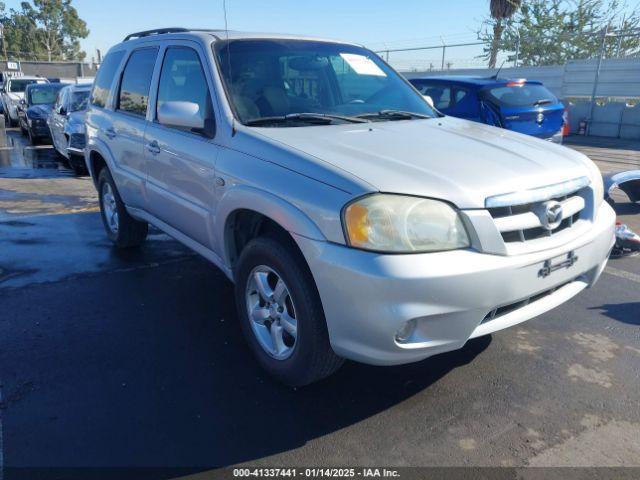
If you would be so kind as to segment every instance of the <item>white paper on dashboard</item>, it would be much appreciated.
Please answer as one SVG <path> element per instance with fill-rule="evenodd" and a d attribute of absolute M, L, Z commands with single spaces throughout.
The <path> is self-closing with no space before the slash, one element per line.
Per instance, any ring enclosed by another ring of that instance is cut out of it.
<path fill-rule="evenodd" d="M 340 55 L 358 75 L 368 75 L 386 77 L 385 72 L 381 69 L 369 58 L 365 56 L 356 54 L 341 53 Z"/>

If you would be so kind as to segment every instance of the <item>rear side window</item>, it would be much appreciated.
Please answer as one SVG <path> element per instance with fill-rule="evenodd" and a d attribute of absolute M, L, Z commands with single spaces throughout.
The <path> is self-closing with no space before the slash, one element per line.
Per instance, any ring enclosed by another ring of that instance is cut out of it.
<path fill-rule="evenodd" d="M 145 48 L 133 52 L 128 61 L 123 72 L 119 95 L 118 110 L 138 115 L 145 116 L 147 109 L 151 81 L 158 51 L 158 48 Z"/>
<path fill-rule="evenodd" d="M 107 102 L 111 85 L 112 85 L 113 79 L 125 53 L 124 51 L 116 51 L 108 54 L 101 65 L 97 74 L 94 87 L 92 91 L 91 99 L 91 103 L 96 106 L 105 108 Z"/>
<path fill-rule="evenodd" d="M 502 106 L 513 107 L 520 107 L 549 104 L 558 102 L 557 98 L 545 87 L 539 84 L 521 83 L 496 87 L 488 89 L 486 94 L 490 100 Z"/>
<path fill-rule="evenodd" d="M 181 47 L 167 48 L 162 68 L 158 89 L 157 108 L 161 107 L 164 102 L 188 102 L 197 104 L 199 108 L 198 113 L 205 123 L 212 122 L 213 117 L 211 97 L 202 65 L 197 52 L 191 48 Z"/>

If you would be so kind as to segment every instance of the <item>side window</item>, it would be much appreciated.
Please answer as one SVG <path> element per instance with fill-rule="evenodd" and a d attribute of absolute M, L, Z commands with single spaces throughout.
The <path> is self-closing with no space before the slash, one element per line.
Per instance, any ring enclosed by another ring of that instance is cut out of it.
<path fill-rule="evenodd" d="M 144 48 L 133 52 L 130 57 L 124 69 L 121 82 L 118 105 L 117 109 L 123 111 L 142 116 L 146 116 L 149 96 L 150 86 L 157 56 L 158 48 Z"/>
<path fill-rule="evenodd" d="M 62 97 L 65 91 L 65 89 L 63 89 L 59 91 L 57 95 L 56 100 L 54 107 L 54 111 L 57 112 L 59 108 L 62 103 Z"/>
<path fill-rule="evenodd" d="M 421 94 L 426 95 L 432 98 L 435 107 L 440 110 L 446 109 L 452 107 L 452 96 L 451 87 L 440 84 L 425 84 L 418 88 Z"/>
<path fill-rule="evenodd" d="M 91 103 L 96 106 L 105 108 L 113 80 L 113 79 L 125 53 L 124 51 L 116 51 L 108 54 L 105 58 L 98 71 L 95 81 L 91 96 Z"/>
<path fill-rule="evenodd" d="M 58 107 L 63 107 L 66 111 L 66 106 L 67 90 L 65 89 L 66 90 L 61 90 L 58 97 L 59 104 Z"/>
<path fill-rule="evenodd" d="M 185 47 L 172 47 L 167 49 L 162 67 L 158 89 L 157 110 L 166 102 L 189 102 L 198 106 L 198 114 L 203 121 L 207 132 L 213 132 L 213 111 L 211 97 L 202 65 L 196 50 Z M 192 131 L 188 128 L 167 125 L 187 131 Z"/>

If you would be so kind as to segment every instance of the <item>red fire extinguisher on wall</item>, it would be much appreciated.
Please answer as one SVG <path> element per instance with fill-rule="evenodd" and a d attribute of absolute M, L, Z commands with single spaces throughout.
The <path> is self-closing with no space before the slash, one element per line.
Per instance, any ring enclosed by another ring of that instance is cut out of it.
<path fill-rule="evenodd" d="M 587 127 L 587 120 L 586 118 L 582 118 L 579 123 L 578 134 L 582 135 L 586 135 Z"/>

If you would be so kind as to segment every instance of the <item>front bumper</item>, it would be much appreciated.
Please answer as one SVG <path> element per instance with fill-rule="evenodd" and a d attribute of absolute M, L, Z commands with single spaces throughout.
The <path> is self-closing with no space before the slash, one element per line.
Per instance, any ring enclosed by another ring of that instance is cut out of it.
<path fill-rule="evenodd" d="M 605 266 L 614 241 L 615 212 L 604 202 L 592 228 L 585 234 L 560 247 L 541 252 L 512 256 L 491 255 L 470 250 L 408 255 L 383 255 L 348 248 L 344 246 L 312 240 L 299 236 L 295 237 L 307 260 L 317 285 L 325 312 L 332 347 L 338 355 L 361 362 L 379 365 L 389 365 L 415 362 L 436 354 L 460 348 L 470 339 L 521 323 L 556 307 L 597 281 Z M 578 258 L 571 267 L 558 269 L 545 277 L 539 275 L 547 260 L 553 260 L 554 264 L 567 256 L 571 252 Z M 415 322 L 415 328 L 405 344 L 396 341 L 396 333 L 409 321 Z"/>

